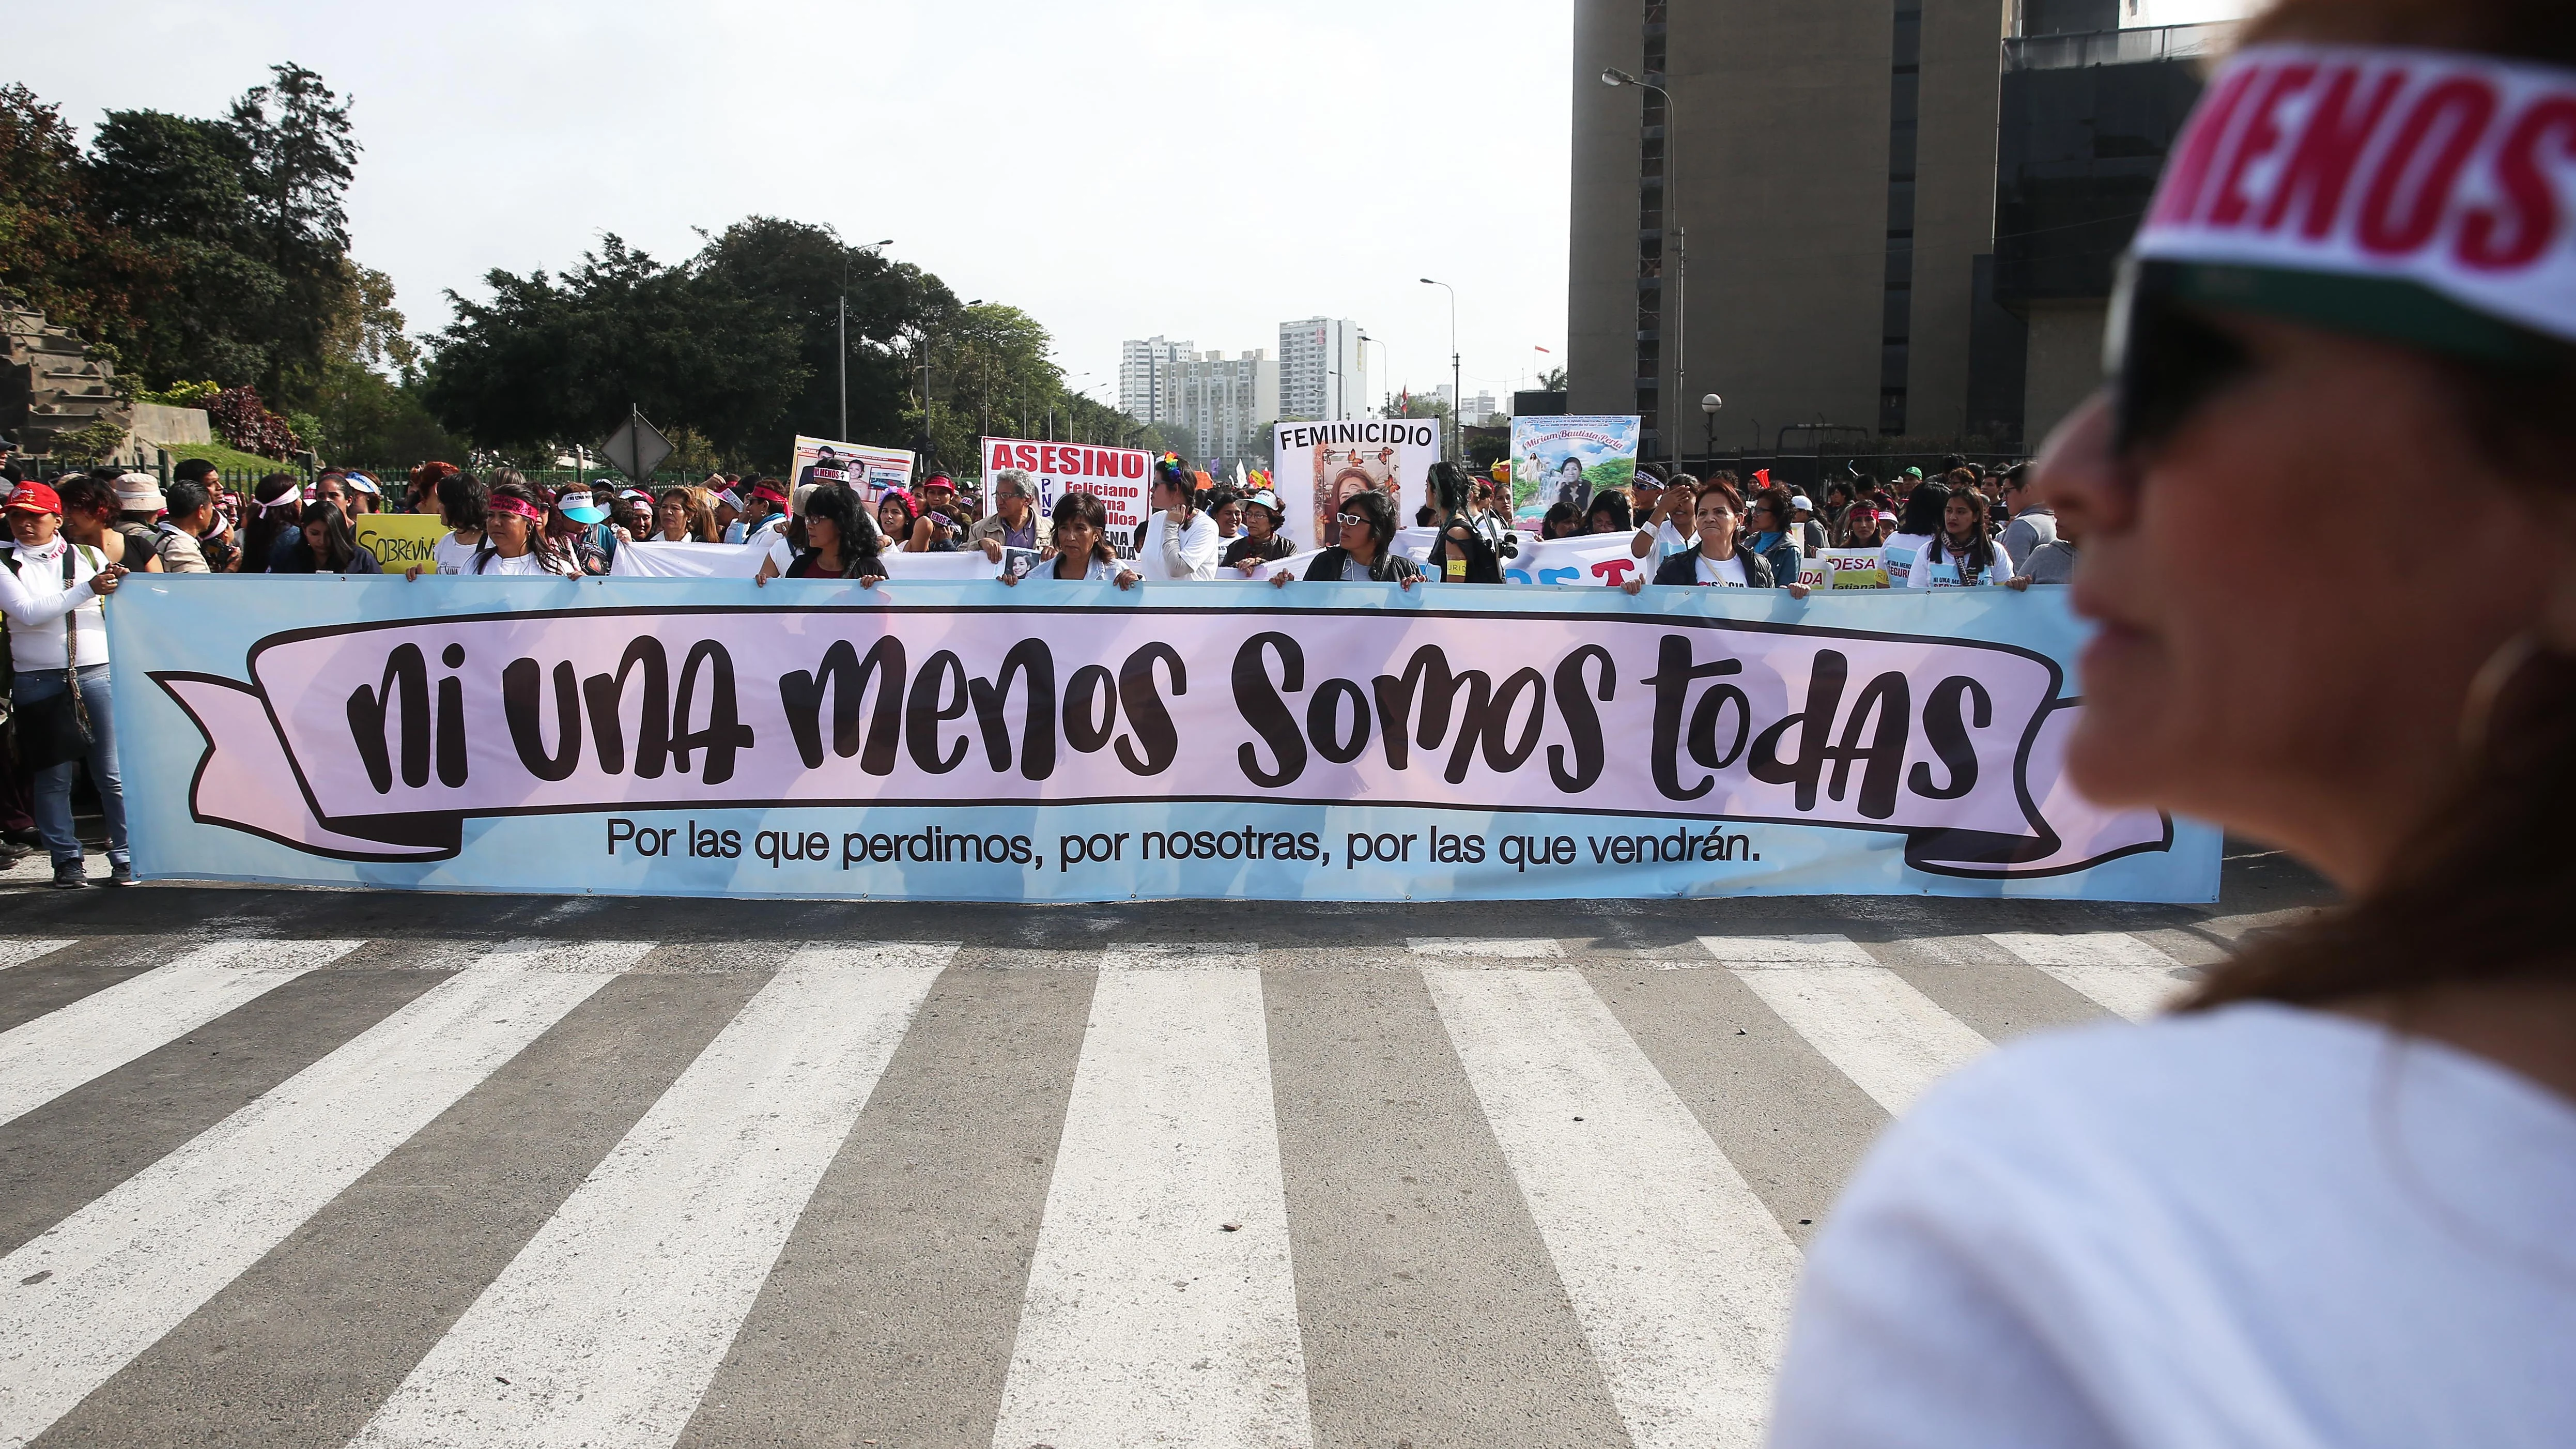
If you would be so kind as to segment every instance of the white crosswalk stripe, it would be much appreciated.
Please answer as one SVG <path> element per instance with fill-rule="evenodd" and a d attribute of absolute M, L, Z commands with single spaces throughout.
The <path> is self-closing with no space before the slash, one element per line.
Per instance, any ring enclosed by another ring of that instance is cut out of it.
<path fill-rule="evenodd" d="M 1850 1080 L 1892 1115 L 1900 1114 L 1935 1080 L 1986 1051 L 1988 1042 L 1848 939 L 1830 934 L 1772 938 L 1700 937 L 1701 944 Z"/>
<path fill-rule="evenodd" d="M 1632 1439 L 1642 1449 L 1758 1444 L 1800 1256 L 1779 1225 L 1579 973 L 1559 971 L 1467 971 L 1430 968 L 1424 973 L 1470 1082 L 1534 1217 Z"/>
<path fill-rule="evenodd" d="M 1303 1447 L 1342 1422 L 1349 1385 L 1301 1315 L 1299 1269 L 1331 1296 L 1329 1334 L 1420 1332 L 1365 1283 L 1441 1272 L 1441 1262 L 1308 1255 L 1353 1195 L 1295 1196 L 1283 1174 L 1281 1118 L 1312 1132 L 1287 1066 L 1276 1097 L 1262 952 L 1252 946 L 1117 945 L 1095 957 L 972 955 L 945 943 L 746 951 L 740 966 L 777 974 L 701 1000 L 705 1049 L 625 1078 L 617 1146 L 592 1145 L 467 1275 L 437 1319 L 345 1377 L 373 1381 L 331 1433 L 358 1448 L 533 1445 L 657 1449 L 737 1440 L 699 1417 L 717 1399 L 757 1396 L 736 1342 L 794 1342 L 796 1368 L 833 1383 L 834 1354 L 885 1357 L 938 1301 L 876 1305 L 878 1327 L 834 1335 L 753 1313 L 766 1287 L 805 1272 L 824 1202 L 866 1232 L 838 1178 L 853 1162 L 955 1151 L 942 1180 L 973 1182 L 983 1140 L 901 1117 L 910 1077 L 985 1068 L 903 1045 L 918 1023 L 948 1019 L 971 972 L 1022 965 L 1064 983 L 1068 960 L 1096 966 L 1078 1058 L 1071 1051 L 1079 997 L 1062 997 L 1051 1077 L 1063 1112 L 1041 1210 L 1032 1144 L 1017 1145 L 1018 1215 L 997 1222 L 963 1201 L 931 1227 L 1027 1241 L 1026 1280 L 1004 1279 L 971 1337 L 995 1336 L 963 1420 L 998 1449 L 1208 1444 Z M 1536 1281 L 1562 1288 L 1554 1350 L 1581 1367 L 1594 1439 L 1624 1431 L 1638 1449 L 1758 1445 L 1801 1259 L 1788 1224 L 1821 1197 L 1784 1198 L 1777 1169 L 1709 1107 L 1669 1036 L 1623 1026 L 1610 973 L 1676 965 L 1567 938 L 1406 937 L 1440 1027 L 1421 1017 L 1384 1090 L 1401 1096 L 1407 1072 L 1441 1072 L 1460 1149 L 1478 1157 Z M 373 1169 L 652 949 L 648 942 L 514 943 L 479 958 L 200 1133 L 210 1109 L 148 1145 L 164 1155 L 0 1259 L 0 1449 L 29 1443 L 258 1265 L 246 1292 L 291 1293 L 265 1258 Z M 1989 1042 L 1861 945 L 1839 934 L 1698 937 L 1702 974 L 1655 980 L 1722 995 L 1729 1025 L 1766 1009 L 1815 1052 L 1779 1032 L 1717 1089 L 1805 1102 L 1829 1084 L 1840 1130 L 1856 1144 L 1871 1113 L 1830 1069 L 1893 1115 Z M 117 1091 L 167 1092 L 161 1072 L 110 1074 L 354 950 L 357 942 L 246 939 L 173 947 L 176 958 L 0 1033 L 0 1124 L 36 1148 L 0 1154 L 0 1169 L 27 1169 L 73 1113 L 113 1109 Z M 2145 1017 L 2187 974 L 2165 951 L 2125 933 L 1997 933 L 1971 970 L 2045 973 L 2122 1016 Z M 136 1384 L 188 1371 L 156 1354 L 56 1433 L 83 1439 Z M 569 1025 L 549 1051 L 594 1029 L 612 1054 L 633 1001 L 622 992 Z M 1317 1024 L 1282 1008 L 1278 1049 L 1292 1063 Z M 1765 1079 L 1794 1055 L 1802 1085 Z M 468 1107 L 502 1111 L 499 1084 Z M 922 1436 L 891 1424 L 886 1445 Z"/>
<path fill-rule="evenodd" d="M 1522 960 L 1563 958 L 1565 953 L 1560 942 L 1545 938 L 1409 937 L 1409 949 L 1415 954 L 1451 958 Z"/>
<path fill-rule="evenodd" d="M 800 950 L 673 1084 L 421 1364 L 355 1443 L 365 1446 L 550 1443 L 659 1449 L 677 1440 L 812 1190 L 842 1143 L 931 984 L 955 949 L 955 944 Z"/>
<path fill-rule="evenodd" d="M 1107 952 L 1099 973 L 992 1444 L 998 1449 L 1080 1449 L 1153 1444 L 1304 1446 L 1312 1439 L 1272 1092 L 1262 985 L 1251 955 L 1127 950 Z"/>
<path fill-rule="evenodd" d="M 73 944 L 71 940 L 38 938 L 0 938 L 0 970 L 5 970 L 22 965 Z"/>
<path fill-rule="evenodd" d="M 198 947 L 176 961 L 101 990 L 0 1035 L 0 1122 L 8 1122 L 99 1076 L 113 1070 L 270 991 L 357 948 L 358 941 L 267 941 L 246 939 L 217 942 Z"/>
<path fill-rule="evenodd" d="M 0 1261 L 0 1447 L 26 1443 L 267 1252 L 415 1132 L 650 949 L 639 943 L 591 943 L 562 946 L 527 943 L 503 948 L 433 988 L 262 1097 Z"/>
<path fill-rule="evenodd" d="M 2126 933 L 2093 932 L 2050 935 L 2027 933 L 1995 933 L 1987 937 L 2024 963 L 2041 970 L 2109 1011 L 2133 1021 L 2144 1021 L 2164 1011 L 2188 986 L 2179 973 L 2182 964 L 2153 944 Z"/>

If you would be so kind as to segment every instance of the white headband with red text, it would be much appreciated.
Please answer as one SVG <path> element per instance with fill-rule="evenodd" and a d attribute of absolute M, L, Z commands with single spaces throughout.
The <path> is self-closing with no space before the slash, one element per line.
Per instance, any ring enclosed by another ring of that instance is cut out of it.
<path fill-rule="evenodd" d="M 2474 310 L 2562 340 L 2576 341 L 2576 71 L 2452 52 L 2398 48 L 2276 44 L 2247 48 L 2219 69 L 2174 147 L 2134 248 L 2144 260 L 2225 264 L 2414 282 Z"/>

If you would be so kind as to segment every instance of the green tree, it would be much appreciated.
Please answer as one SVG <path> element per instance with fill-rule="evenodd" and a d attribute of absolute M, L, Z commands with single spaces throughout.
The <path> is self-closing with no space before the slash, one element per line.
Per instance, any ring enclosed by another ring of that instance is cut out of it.
<path fill-rule="evenodd" d="M 87 174 L 97 208 L 107 222 L 132 234 L 167 282 L 139 299 L 133 337 L 119 342 L 130 369 L 148 386 L 209 377 L 234 385 L 276 377 L 280 351 L 274 327 L 289 298 L 288 280 L 258 254 L 245 178 L 247 151 L 228 125 L 147 111 L 110 112 L 93 143 Z"/>
<path fill-rule="evenodd" d="M 540 270 L 523 277 L 496 270 L 485 278 L 495 295 L 478 303 L 449 292 L 458 320 L 438 335 L 426 374 L 426 395 L 439 421 L 486 447 L 525 454 L 600 438 L 635 406 L 666 428 L 693 427 L 726 459 L 783 458 L 785 439 L 774 432 L 786 408 L 812 381 L 793 328 L 775 310 L 698 269 L 665 267 L 613 235 L 578 268 L 555 280 Z"/>
<path fill-rule="evenodd" d="M 912 265 L 892 262 L 874 250 L 849 246 L 829 227 L 755 215 L 712 237 L 693 265 L 700 280 L 766 308 L 793 335 L 806 382 L 764 430 L 774 445 L 759 454 L 783 466 L 787 444 L 793 435 L 841 436 L 843 363 L 846 358 L 848 431 L 852 440 L 896 441 L 912 431 L 907 422 L 912 338 L 943 327 L 959 310 L 957 300 L 937 278 Z M 843 344 L 843 299 L 847 301 L 845 354 Z"/>
<path fill-rule="evenodd" d="M 128 232 L 99 214 L 75 133 L 58 112 L 23 85 L 0 86 L 0 284 L 17 290 L 52 322 L 73 327 L 112 350 L 131 345 L 141 333 L 140 314 L 146 302 L 169 283 L 165 269 Z"/>
<path fill-rule="evenodd" d="M 265 329 L 275 341 L 262 386 L 282 402 L 303 400 L 317 384 L 333 321 L 351 306 L 347 224 L 342 198 L 353 178 L 359 150 L 347 105 L 316 73 L 292 62 L 272 66 L 273 83 L 252 88 L 233 104 L 227 123 L 240 150 L 249 234 L 258 241 L 244 250 L 276 271 L 284 284 Z"/>

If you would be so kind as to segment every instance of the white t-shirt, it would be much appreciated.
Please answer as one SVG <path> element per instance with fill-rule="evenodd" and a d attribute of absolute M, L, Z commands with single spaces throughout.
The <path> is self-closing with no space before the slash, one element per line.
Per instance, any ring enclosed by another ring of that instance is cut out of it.
<path fill-rule="evenodd" d="M 1869 1153 L 1812 1249 L 1775 1396 L 1772 1449 L 1818 1446 L 2119 1446 L 2123 1449 L 2361 1449 L 2414 1445 L 2569 1446 L 2576 1436 L 2576 1104 L 2485 1059 L 2333 1014 L 2254 1003 L 2196 1015 L 2051 1032 L 2004 1048 L 1937 1087 Z"/>
<path fill-rule="evenodd" d="M 5 613 L 8 643 L 19 671 L 61 670 L 67 666 L 68 633 L 77 632 L 78 665 L 85 667 L 109 663 L 104 601 L 90 585 L 106 558 L 98 548 L 72 545 L 59 533 L 43 550 L 30 550 L 13 542 L 5 545 L 19 563 L 15 574 L 0 568 L 0 613 Z M 63 576 L 64 550 L 72 549 L 72 584 L 66 589 Z M 63 616 L 72 616 L 68 630 Z"/>
<path fill-rule="evenodd" d="M 1714 561 L 1703 554 L 1694 556 L 1696 583 L 1701 586 L 1735 587 L 1740 588 L 1749 586 L 1741 559 L 1733 555 Z"/>
<path fill-rule="evenodd" d="M 560 577 L 544 567 L 541 556 L 532 549 L 514 558 L 495 553 L 482 571 L 483 576 L 532 575 L 537 576 Z M 465 572 L 470 575 L 474 571 L 470 557 L 465 566 Z"/>
<path fill-rule="evenodd" d="M 1900 586 L 1890 565 L 1891 587 L 1930 588 L 1959 587 L 1970 585 L 1998 585 L 2011 576 L 2012 562 L 2009 554 L 1999 541 L 1989 540 L 1990 557 L 1988 567 L 1969 578 L 1961 577 L 1967 570 L 1958 553 L 1943 543 L 1941 560 L 1935 562 L 1929 558 L 1930 539 L 1926 537 L 1923 546 L 1910 561 L 1907 579 Z M 1892 551 L 1897 540 L 1891 540 L 1889 547 Z M 1900 534 L 1899 538 L 1915 537 Z"/>
<path fill-rule="evenodd" d="M 461 544 L 455 531 L 443 535 L 432 544 L 434 571 L 441 575 L 458 575 L 470 572 L 474 555 L 480 547 L 480 537 L 475 544 Z"/>
<path fill-rule="evenodd" d="M 1077 579 L 1060 579 L 1056 572 L 1059 560 L 1053 557 L 1039 562 L 1023 577 L 1023 581 L 1035 579 L 1064 582 L 1089 581 L 1114 581 L 1124 566 L 1116 560 L 1100 558 L 1096 552 L 1084 573 Z"/>
<path fill-rule="evenodd" d="M 1881 546 L 1881 558 L 1892 588 L 1910 587 L 1914 564 L 1929 546 L 1933 536 L 1928 534 L 1898 533 L 1888 537 Z"/>
<path fill-rule="evenodd" d="M 1142 579 L 1215 579 L 1223 548 L 1215 523 L 1205 512 L 1195 512 L 1172 549 L 1179 557 L 1178 567 L 1167 556 L 1165 537 L 1168 531 L 1168 513 L 1158 510 L 1149 517 L 1145 539 L 1137 551 L 1136 571 Z"/>

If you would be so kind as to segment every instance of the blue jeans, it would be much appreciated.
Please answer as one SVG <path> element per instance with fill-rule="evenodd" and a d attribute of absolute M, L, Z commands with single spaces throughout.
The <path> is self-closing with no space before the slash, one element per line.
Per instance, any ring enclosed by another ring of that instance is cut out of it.
<path fill-rule="evenodd" d="M 79 682 L 93 734 L 86 758 L 92 782 L 99 796 L 108 839 L 108 856 L 113 864 L 128 860 L 127 832 L 112 717 L 109 665 L 99 664 L 79 668 Z M 56 866 L 81 861 L 84 852 L 74 830 L 70 796 L 77 760 L 36 768 L 32 811 L 37 829 Z M 13 690 L 15 707 L 21 710 L 66 693 L 65 677 L 60 669 L 18 673 Z"/>

